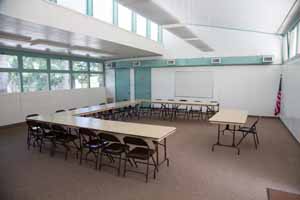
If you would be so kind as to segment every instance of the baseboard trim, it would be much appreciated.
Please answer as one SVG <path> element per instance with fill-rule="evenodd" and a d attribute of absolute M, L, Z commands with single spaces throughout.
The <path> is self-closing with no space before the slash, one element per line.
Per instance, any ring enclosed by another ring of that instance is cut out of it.
<path fill-rule="evenodd" d="M 25 122 L 21 122 L 17 123 L 7 125 L 1 126 L 0 125 L 0 130 L 3 129 L 11 128 L 16 127 L 20 127 L 25 125 L 27 123 Z"/>
<path fill-rule="evenodd" d="M 291 131 L 280 117 L 278 118 L 281 123 L 282 125 L 283 123 L 283 126 L 287 129 L 289 133 L 295 141 L 298 145 L 299 144 L 300 147 L 300 141 L 298 141 L 296 137 L 295 137 Z"/>

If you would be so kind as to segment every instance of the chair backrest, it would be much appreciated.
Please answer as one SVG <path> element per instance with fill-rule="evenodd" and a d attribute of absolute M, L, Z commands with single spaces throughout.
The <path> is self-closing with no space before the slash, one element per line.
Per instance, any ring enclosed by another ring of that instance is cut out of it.
<path fill-rule="evenodd" d="M 26 125 L 27 123 L 28 128 L 33 129 L 34 127 L 38 127 L 38 125 L 39 127 L 38 122 L 31 120 L 26 120 Z"/>
<path fill-rule="evenodd" d="M 252 130 L 256 130 L 256 126 L 260 120 L 261 117 L 258 117 L 253 123 L 250 128 Z"/>
<path fill-rule="evenodd" d="M 31 114 L 27 115 L 25 119 L 27 120 L 28 118 L 33 117 L 39 116 L 39 114 Z"/>
<path fill-rule="evenodd" d="M 84 128 L 80 128 L 79 130 L 79 134 L 82 136 L 95 137 L 97 137 L 97 134 L 93 131 L 89 129 Z"/>
<path fill-rule="evenodd" d="M 111 134 L 105 133 L 101 133 L 99 136 L 101 140 L 109 142 L 117 143 L 121 143 L 119 139 L 115 136 Z"/>
<path fill-rule="evenodd" d="M 180 99 L 179 101 L 183 102 L 187 102 L 187 100 L 185 99 Z"/>
<path fill-rule="evenodd" d="M 140 138 L 127 136 L 123 138 L 123 140 L 125 144 L 129 144 L 139 146 L 149 147 L 147 142 Z"/>
<path fill-rule="evenodd" d="M 105 105 L 107 103 L 101 103 L 98 105 Z"/>
<path fill-rule="evenodd" d="M 65 110 L 63 109 L 59 110 L 57 110 L 56 113 L 65 112 Z"/>
<path fill-rule="evenodd" d="M 78 108 L 70 108 L 69 111 L 76 110 Z"/>
<path fill-rule="evenodd" d="M 52 125 L 52 130 L 58 133 L 65 133 L 66 131 L 66 130 L 63 126 L 55 124 Z"/>
<path fill-rule="evenodd" d="M 42 130 L 43 132 L 48 131 L 52 130 L 51 129 L 51 126 L 49 124 L 40 122 L 39 121 L 38 125 Z"/>

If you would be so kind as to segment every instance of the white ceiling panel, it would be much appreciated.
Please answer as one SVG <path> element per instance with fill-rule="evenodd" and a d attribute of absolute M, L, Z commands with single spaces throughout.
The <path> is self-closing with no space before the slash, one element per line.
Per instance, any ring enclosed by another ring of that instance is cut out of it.
<path fill-rule="evenodd" d="M 175 13 L 182 23 L 187 24 L 203 25 L 224 27 L 241 29 L 271 33 L 276 33 L 290 9 L 296 0 L 183 0 L 155 0 L 156 3 L 171 13 Z"/>
<path fill-rule="evenodd" d="M 187 40 L 185 41 L 198 49 L 201 49 L 201 51 L 206 52 L 211 52 L 215 50 L 206 44 L 206 43 L 199 39 L 196 39 L 192 40 Z"/>
<path fill-rule="evenodd" d="M 14 46 L 18 45 L 22 45 L 22 47 L 35 50 L 44 50 L 49 49 L 53 51 L 65 52 L 64 48 L 68 50 L 79 51 L 84 51 L 90 54 L 105 54 L 105 56 L 112 56 L 116 59 L 122 58 L 141 57 L 156 56 L 160 56 L 152 52 L 147 51 L 113 42 L 80 34 L 62 30 L 48 26 L 40 25 L 10 17 L 2 14 L 0 14 L 0 41 L 2 45 Z M 7 40 L 8 35 L 11 38 L 9 42 Z"/>
<path fill-rule="evenodd" d="M 197 37 L 191 30 L 184 26 L 179 26 L 177 27 L 173 27 L 169 28 L 165 27 L 165 29 L 166 29 L 174 34 L 179 37 L 183 39 L 193 38 Z"/>
<path fill-rule="evenodd" d="M 161 8 L 158 4 L 151 0 L 119 0 L 119 3 L 127 7 L 144 16 L 161 25 L 171 24 L 175 24 L 179 23 L 179 21 L 175 15 L 171 13 L 166 10 Z"/>

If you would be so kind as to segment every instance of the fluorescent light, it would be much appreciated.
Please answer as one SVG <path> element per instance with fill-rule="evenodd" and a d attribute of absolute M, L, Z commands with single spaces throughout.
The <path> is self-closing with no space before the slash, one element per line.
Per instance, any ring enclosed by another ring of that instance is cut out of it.
<path fill-rule="evenodd" d="M 31 37 L 21 35 L 17 34 L 11 33 L 0 31 L 0 39 L 10 40 L 12 41 L 16 41 L 29 42 L 31 39 Z"/>
<path fill-rule="evenodd" d="M 30 44 L 31 46 L 35 46 L 40 45 L 53 47 L 66 48 L 64 49 L 69 48 L 70 48 L 70 45 L 69 44 L 60 42 L 47 40 L 41 39 L 35 39 L 37 40 L 32 40 Z"/>
<path fill-rule="evenodd" d="M 85 54 L 95 53 L 103 56 L 113 56 L 114 54 L 112 52 L 106 51 L 99 49 L 89 47 L 74 45 L 76 46 L 73 46 L 69 49 L 73 52 L 77 51 L 78 52 L 85 52 Z"/>

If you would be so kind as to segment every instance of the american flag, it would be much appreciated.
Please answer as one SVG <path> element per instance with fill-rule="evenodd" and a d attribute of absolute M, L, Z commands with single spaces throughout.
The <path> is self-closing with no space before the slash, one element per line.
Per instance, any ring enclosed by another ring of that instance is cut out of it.
<path fill-rule="evenodd" d="M 281 98 L 282 92 L 281 94 L 282 88 L 282 74 L 280 77 L 279 88 L 278 90 L 276 103 L 275 108 L 275 113 L 274 113 L 276 117 L 280 112 L 281 110 Z"/>

